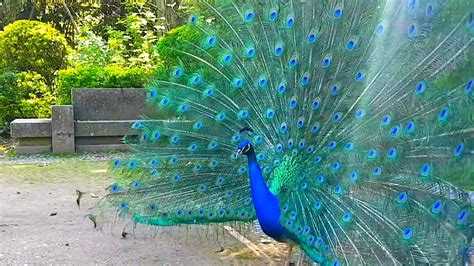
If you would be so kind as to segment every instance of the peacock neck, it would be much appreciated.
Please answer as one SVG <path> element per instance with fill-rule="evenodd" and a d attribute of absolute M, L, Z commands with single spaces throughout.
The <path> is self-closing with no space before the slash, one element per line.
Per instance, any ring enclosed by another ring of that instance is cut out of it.
<path fill-rule="evenodd" d="M 280 206 L 278 198 L 270 192 L 263 177 L 261 170 L 256 158 L 254 151 L 253 150 L 247 154 L 248 160 L 250 181 L 251 193 L 256 214 L 263 231 L 268 235 L 276 240 L 281 241 L 285 241 L 284 230 L 280 223 Z"/>

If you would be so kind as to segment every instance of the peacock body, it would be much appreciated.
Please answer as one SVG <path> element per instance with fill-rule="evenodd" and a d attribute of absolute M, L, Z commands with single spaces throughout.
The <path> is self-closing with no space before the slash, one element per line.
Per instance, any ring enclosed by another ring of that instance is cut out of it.
<path fill-rule="evenodd" d="M 264 232 L 276 240 L 298 244 L 313 261 L 323 264 L 388 264 L 461 263 L 472 238 L 472 207 L 465 192 L 447 181 L 454 176 L 468 184 L 474 184 L 474 95 L 472 91 L 474 72 L 474 1 L 447 0 L 360 0 L 346 1 L 312 0 L 264 1 L 257 0 L 200 2 L 202 15 L 191 15 L 187 28 L 196 38 L 196 42 L 181 41 L 178 46 L 170 45 L 167 49 L 178 54 L 177 65 L 167 66 L 167 78 L 158 75 L 150 84 L 148 100 L 156 112 L 169 112 L 170 120 L 154 120 L 154 113 L 132 125 L 140 137 L 125 138 L 134 152 L 132 158 L 114 161 L 112 168 L 118 179 L 100 205 L 115 209 L 123 217 L 130 217 L 134 222 L 159 226 L 259 220 Z"/>

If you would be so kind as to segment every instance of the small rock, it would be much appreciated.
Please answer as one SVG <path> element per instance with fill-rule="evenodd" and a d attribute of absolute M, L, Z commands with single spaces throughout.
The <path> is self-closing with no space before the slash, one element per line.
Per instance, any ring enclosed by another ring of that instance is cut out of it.
<path fill-rule="evenodd" d="M 56 216 L 57 214 L 57 212 L 54 212 L 49 215 L 50 216 Z"/>
<path fill-rule="evenodd" d="M 69 243 L 66 243 L 65 246 L 69 246 Z"/>
<path fill-rule="evenodd" d="M 16 193 L 17 194 L 21 194 L 18 190 Z"/>

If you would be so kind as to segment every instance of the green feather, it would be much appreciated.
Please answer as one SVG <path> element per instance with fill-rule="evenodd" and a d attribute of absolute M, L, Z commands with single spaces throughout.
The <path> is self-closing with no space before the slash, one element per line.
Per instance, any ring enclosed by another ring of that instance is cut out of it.
<path fill-rule="evenodd" d="M 149 103 L 156 112 L 133 125 L 139 137 L 124 138 L 134 152 L 134 157 L 113 163 L 112 170 L 117 180 L 98 207 L 114 210 L 138 223 L 154 225 L 199 224 L 255 220 L 257 216 L 253 207 L 248 179 L 247 161 L 236 153 L 239 142 L 248 138 L 256 152 L 258 161 L 271 192 L 279 198 L 282 213 L 280 219 L 291 241 L 299 244 L 310 258 L 323 264 L 387 264 L 460 263 L 462 252 L 469 244 L 469 227 L 473 223 L 472 206 L 465 192 L 451 182 L 473 187 L 474 109 L 472 86 L 474 74 L 472 13 L 474 9 L 472 1 L 409 0 L 365 1 L 229 1 L 198 2 L 208 17 L 191 16 L 189 23 L 178 31 L 191 34 L 191 42 L 181 37 L 172 42 L 162 40 L 158 46 L 161 54 L 173 58 L 173 64 L 164 68 L 149 85 Z M 156 120 L 163 114 L 169 115 L 169 120 Z"/>

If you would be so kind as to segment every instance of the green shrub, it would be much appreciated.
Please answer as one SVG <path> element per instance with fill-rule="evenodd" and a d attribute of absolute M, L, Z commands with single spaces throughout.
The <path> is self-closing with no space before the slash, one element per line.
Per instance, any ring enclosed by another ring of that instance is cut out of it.
<path fill-rule="evenodd" d="M 38 73 L 44 77 L 49 85 L 53 81 L 55 72 L 58 70 L 66 67 L 66 57 L 71 48 L 67 44 L 65 37 L 57 30 L 48 24 L 37 21 L 23 20 L 19 20 L 5 27 L 4 31 L 0 33 L 0 68 L 8 68 L 16 72 L 32 71 Z"/>
<path fill-rule="evenodd" d="M 169 31 L 163 36 L 159 40 L 156 46 L 156 49 L 159 54 L 161 60 L 169 64 L 174 65 L 178 64 L 179 60 L 183 55 L 176 50 L 185 50 L 189 49 L 190 43 L 195 44 L 199 42 L 202 37 L 201 33 L 197 30 L 188 25 L 184 25 L 173 29 Z"/>
<path fill-rule="evenodd" d="M 19 94 L 16 90 L 16 77 L 15 73 L 8 71 L 0 72 L 0 127 L 5 126 L 15 118 L 21 116 L 20 110 L 18 110 L 17 105 L 20 100 L 19 98 Z"/>
<path fill-rule="evenodd" d="M 71 104 L 71 90 L 75 88 L 143 88 L 145 84 L 151 77 L 153 73 L 153 70 L 140 68 L 134 68 L 124 69 L 117 66 L 109 66 L 105 67 L 85 67 L 71 68 L 59 71 L 58 80 L 58 86 L 57 91 L 59 98 L 60 104 Z"/>
<path fill-rule="evenodd" d="M 24 117 L 31 118 L 29 117 L 38 118 L 46 118 L 51 116 L 51 106 L 57 103 L 57 99 L 48 86 L 47 87 L 46 81 L 40 74 L 32 72 L 23 72 L 16 75 L 17 77 L 17 86 L 19 90 L 25 92 L 24 96 L 20 100 L 19 107 Z"/>
<path fill-rule="evenodd" d="M 40 74 L 32 72 L 23 72 L 16 74 L 10 71 L 0 71 L 0 126 L 8 126 L 8 123 L 17 118 L 45 118 L 51 116 L 51 110 L 50 106 L 56 103 L 56 99 L 46 84 L 45 80 Z"/>
<path fill-rule="evenodd" d="M 156 49 L 159 55 L 160 60 L 163 64 L 157 70 L 157 78 L 162 79 L 167 79 L 173 68 L 183 63 L 180 61 L 184 58 L 188 59 L 189 58 L 178 51 L 191 51 L 196 48 L 191 46 L 198 44 L 203 37 L 200 31 L 191 28 L 193 27 L 188 25 L 183 25 L 167 32 L 164 36 L 160 38 L 156 46 Z M 187 62 L 187 67 L 192 69 L 201 65 L 197 63 L 195 65 L 191 62 Z"/>
<path fill-rule="evenodd" d="M 75 47 L 75 51 L 68 56 L 68 63 L 69 67 L 77 68 L 78 67 L 102 67 L 108 65 L 113 62 L 111 58 L 114 56 L 110 51 L 106 41 L 100 36 L 95 35 L 93 32 L 86 32 L 81 35 L 77 37 L 77 44 Z"/>

